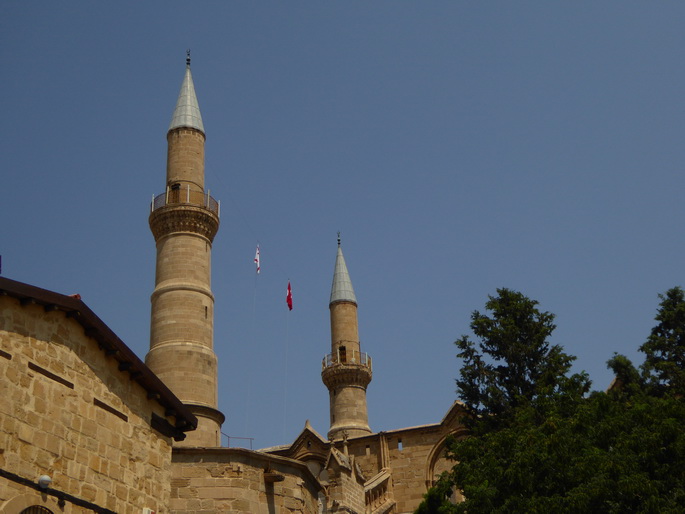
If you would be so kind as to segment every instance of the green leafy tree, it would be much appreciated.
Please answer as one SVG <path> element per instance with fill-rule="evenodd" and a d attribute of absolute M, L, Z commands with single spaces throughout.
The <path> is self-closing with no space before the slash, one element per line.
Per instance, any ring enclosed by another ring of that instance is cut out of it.
<path fill-rule="evenodd" d="M 666 386 L 673 388 L 675 374 L 672 366 L 656 366 L 655 363 L 669 363 L 674 352 L 663 351 L 664 345 L 659 346 L 659 360 L 649 361 L 650 353 L 640 373 L 626 357 L 616 354 L 608 363 L 617 378 L 609 392 L 596 392 L 584 397 L 588 382 L 584 374 L 567 377 L 571 358 L 546 341 L 553 329 L 553 315 L 538 311 L 536 303 L 515 292 L 501 289 L 486 305 L 491 315 L 472 314 L 472 329 L 481 340 L 479 347 L 464 337 L 457 342 L 465 365 L 460 377 L 459 390 L 470 394 L 472 437 L 448 443 L 448 457 L 459 463 L 432 488 L 417 513 L 552 512 L 574 513 L 615 512 L 673 513 L 685 511 L 685 400 L 679 394 L 661 394 Z M 682 306 L 683 293 L 671 290 L 663 297 L 657 318 L 660 325 Z M 681 322 L 670 322 L 667 329 L 655 327 L 645 347 L 651 342 L 654 334 L 679 334 L 685 326 L 684 316 Z M 451 505 L 446 497 L 458 486 L 466 498 L 462 504 Z M 503 352 L 505 342 L 516 344 L 519 355 Z M 526 365 L 529 355 L 536 355 L 541 366 Z M 502 370 L 514 362 L 513 371 Z M 671 336 L 671 344 L 680 340 Z M 668 375 L 658 373 L 669 369 Z M 505 404 L 511 397 L 513 405 Z"/>
<path fill-rule="evenodd" d="M 646 358 L 642 368 L 646 379 L 656 394 L 664 394 L 685 395 L 685 292 L 679 287 L 675 287 L 660 296 L 661 302 L 655 319 L 658 323 L 652 330 L 647 340 L 639 349 L 646 354 Z"/>
<path fill-rule="evenodd" d="M 447 500 L 451 496 L 454 485 L 452 485 L 446 475 L 442 480 L 439 480 L 437 484 L 428 491 L 424 497 L 424 500 L 415 512 L 415 514 L 449 514 L 454 512 L 454 506 Z"/>
<path fill-rule="evenodd" d="M 457 357 L 463 361 L 457 385 L 457 393 L 474 415 L 492 420 L 496 423 L 506 422 L 510 413 L 521 407 L 536 402 L 542 404 L 544 399 L 563 393 L 582 395 L 589 389 L 590 382 L 584 374 L 566 377 L 575 358 L 565 354 L 560 346 L 550 344 L 549 339 L 555 327 L 553 314 L 537 309 L 538 302 L 530 299 L 518 292 L 507 289 L 498 289 L 496 297 L 490 296 L 486 304 L 487 313 L 472 312 L 470 327 L 479 341 L 474 343 L 466 334 L 455 342 L 459 350 Z"/>

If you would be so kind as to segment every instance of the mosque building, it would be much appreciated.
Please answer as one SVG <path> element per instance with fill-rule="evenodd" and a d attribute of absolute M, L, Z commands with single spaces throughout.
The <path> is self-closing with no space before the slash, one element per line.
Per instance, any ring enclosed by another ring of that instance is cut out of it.
<path fill-rule="evenodd" d="M 168 146 L 165 190 L 152 201 L 149 223 L 157 247 L 155 286 L 151 298 L 150 349 L 143 362 L 78 296 L 66 296 L 0 276 L 0 445 L 0 513 L 144 513 L 343 513 L 372 514 L 413 512 L 438 475 L 454 465 L 443 456 L 447 436 L 463 437 L 462 404 L 455 403 L 440 422 L 375 433 L 368 423 L 366 392 L 373 378 L 372 358 L 360 350 L 357 316 L 358 305 L 339 239 L 330 298 L 331 347 L 322 364 L 322 380 L 329 393 L 330 425 L 324 437 L 307 422 L 293 443 L 260 450 L 221 447 L 222 414 L 218 408 L 217 358 L 213 348 L 214 299 L 210 281 L 212 243 L 220 224 L 218 202 L 208 194 L 204 178 L 205 134 L 188 58 L 181 89 L 167 135 Z"/>

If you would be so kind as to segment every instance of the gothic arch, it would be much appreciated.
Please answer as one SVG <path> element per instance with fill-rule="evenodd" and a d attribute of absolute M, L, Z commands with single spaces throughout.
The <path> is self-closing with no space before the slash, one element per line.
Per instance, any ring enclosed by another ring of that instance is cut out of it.
<path fill-rule="evenodd" d="M 63 512 L 59 506 L 56 498 L 47 495 L 43 493 L 29 493 L 13 497 L 0 505 L 0 514 L 52 514 L 56 512 Z"/>
<path fill-rule="evenodd" d="M 467 431 L 464 429 L 459 429 L 444 436 L 434 445 L 429 454 L 426 462 L 425 471 L 425 480 L 426 490 L 434 485 L 436 473 L 438 474 L 451 468 L 454 464 L 447 460 L 444 456 L 445 448 L 445 444 L 448 437 L 462 438 L 467 435 Z"/>

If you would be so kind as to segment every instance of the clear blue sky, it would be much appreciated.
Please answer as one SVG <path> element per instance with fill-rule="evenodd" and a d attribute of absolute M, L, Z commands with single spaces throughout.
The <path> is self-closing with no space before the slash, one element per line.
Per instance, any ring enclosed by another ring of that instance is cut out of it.
<path fill-rule="evenodd" d="M 0 155 L 2 169 L 0 243 L 4 276 L 66 294 L 77 293 L 142 359 L 149 348 L 149 295 L 154 287 L 154 241 L 147 224 L 150 198 L 165 189 L 166 133 L 183 75 L 186 48 L 192 48 L 194 80 L 206 130 L 206 184 L 222 206 L 221 226 L 213 250 L 213 290 L 216 296 L 215 345 L 220 362 L 220 407 L 227 416 L 224 433 L 255 438 L 254 448 L 293 441 L 308 418 L 322 435 L 328 430 L 328 394 L 320 379 L 321 358 L 330 351 L 328 304 L 338 229 L 358 300 L 362 347 L 374 357 L 374 377 L 368 391 L 370 425 L 376 431 L 440 421 L 454 399 L 459 366 L 453 341 L 469 330 L 469 317 L 499 286 L 518 289 L 558 316 L 553 340 L 578 358 L 575 370 L 586 370 L 599 390 L 612 380 L 604 363 L 617 351 L 641 362 L 637 349 L 653 327 L 659 292 L 684 283 L 685 57 L 685 2 L 196 2 L 3 2 L 0 8 L 1 106 Z M 262 248 L 262 274 L 256 279 L 252 261 L 258 240 Z M 295 309 L 289 314 L 284 301 L 288 278 L 292 281 Z"/>

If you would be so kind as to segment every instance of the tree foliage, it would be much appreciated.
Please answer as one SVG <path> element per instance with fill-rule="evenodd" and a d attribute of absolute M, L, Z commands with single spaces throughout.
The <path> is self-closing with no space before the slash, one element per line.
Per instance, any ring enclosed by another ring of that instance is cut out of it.
<path fill-rule="evenodd" d="M 644 376 L 655 394 L 664 394 L 685 395 L 685 293 L 679 286 L 669 290 L 663 295 L 659 295 L 661 301 L 656 318 L 657 324 L 652 330 L 647 340 L 639 349 L 647 355 L 642 367 Z"/>
<path fill-rule="evenodd" d="M 656 318 L 658 323 L 641 349 L 648 357 L 638 371 L 625 356 L 615 355 L 608 363 L 617 378 L 609 391 L 583 395 L 589 381 L 583 374 L 567 377 L 572 359 L 547 341 L 553 329 L 553 315 L 538 310 L 537 303 L 509 290 L 498 290 L 498 296 L 489 298 L 486 307 L 491 314 L 473 313 L 471 327 L 480 340 L 479 346 L 463 337 L 457 342 L 464 365 L 457 384 L 474 416 L 470 420 L 473 437 L 449 442 L 447 455 L 458 464 L 431 489 L 417 513 L 542 512 L 635 512 L 656 513 L 685 511 L 685 401 L 681 392 L 683 335 L 685 331 L 685 295 L 677 287 L 664 294 Z M 459 488 L 467 500 L 452 506 L 446 498 L 454 488 Z M 517 351 L 508 351 L 503 345 L 510 345 Z"/>
<path fill-rule="evenodd" d="M 488 313 L 472 312 L 470 327 L 479 341 L 475 344 L 466 334 L 455 342 L 460 351 L 457 356 L 463 363 L 457 383 L 457 393 L 474 415 L 488 418 L 499 424 L 506 422 L 509 413 L 533 403 L 542 404 L 546 399 L 561 393 L 581 395 L 590 387 L 586 375 L 566 376 L 575 357 L 565 354 L 560 346 L 550 344 L 549 339 L 555 327 L 553 314 L 537 309 L 538 302 L 530 299 L 518 292 L 507 289 L 497 289 L 497 297 L 490 296 L 486 306 Z"/>

